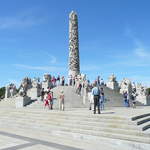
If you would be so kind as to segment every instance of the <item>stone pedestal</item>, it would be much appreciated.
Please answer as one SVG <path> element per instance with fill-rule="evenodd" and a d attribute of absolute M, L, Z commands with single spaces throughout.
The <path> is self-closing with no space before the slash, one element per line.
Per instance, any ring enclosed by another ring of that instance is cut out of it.
<path fill-rule="evenodd" d="M 136 97 L 136 101 L 137 101 L 145 105 L 150 105 L 150 96 L 143 95 L 139 95 Z"/>
<path fill-rule="evenodd" d="M 43 87 L 45 92 L 46 91 L 48 87 L 52 87 L 52 83 L 50 82 L 42 82 L 42 89 Z"/>
<path fill-rule="evenodd" d="M 30 97 L 26 96 L 22 97 L 23 96 L 18 96 L 17 98 L 16 96 L 15 102 L 16 108 L 20 108 L 24 107 L 31 102 L 31 101 Z"/>
<path fill-rule="evenodd" d="M 33 100 L 37 99 L 40 95 L 40 89 L 38 88 L 32 88 L 27 91 L 27 95 Z"/>
<path fill-rule="evenodd" d="M 107 82 L 107 87 L 115 91 L 119 91 L 119 87 L 117 82 Z"/>
<path fill-rule="evenodd" d="M 119 91 L 119 86 L 117 80 L 116 82 L 116 77 L 113 73 L 108 79 L 107 86 L 109 88 L 116 91 Z"/>

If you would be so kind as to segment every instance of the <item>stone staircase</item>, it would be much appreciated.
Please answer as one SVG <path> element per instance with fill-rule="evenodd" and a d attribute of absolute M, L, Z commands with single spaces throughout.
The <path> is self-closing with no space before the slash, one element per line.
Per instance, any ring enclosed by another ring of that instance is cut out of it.
<path fill-rule="evenodd" d="M 63 89 L 65 96 L 65 107 L 68 108 L 85 108 L 89 107 L 89 102 L 87 98 L 85 104 L 83 104 L 83 98 L 82 94 L 81 96 L 77 94 L 76 95 L 75 88 L 71 86 L 58 86 L 52 89 L 54 97 L 54 109 L 58 109 L 59 103 L 58 98 L 61 90 L 62 91 Z M 105 86 L 102 86 L 104 90 L 106 100 L 105 107 L 122 107 L 123 105 L 123 95 L 118 92 L 114 91 L 111 89 Z M 15 107 L 15 98 L 9 98 L 9 99 L 1 101 L 0 102 L 0 106 L 9 107 Z M 42 109 L 44 106 L 43 102 L 41 102 L 40 97 L 36 100 L 31 102 L 27 107 L 35 108 L 40 109 L 38 108 Z M 142 104 L 138 102 L 137 103 L 138 106 L 142 106 Z M 131 105 L 132 107 L 132 104 Z"/>
<path fill-rule="evenodd" d="M 110 107 L 117 106 L 115 107 L 123 106 L 123 95 L 118 92 L 111 89 L 105 86 L 102 86 L 103 90 L 104 88 L 104 92 L 106 100 L 106 101 L 105 105 L 109 107 Z"/>
<path fill-rule="evenodd" d="M 54 101 L 53 101 L 54 103 L 53 107 L 54 109 L 58 109 L 59 105 L 59 95 L 62 90 L 64 91 L 65 99 L 65 108 L 84 108 L 88 106 L 88 101 L 86 105 L 83 104 L 83 96 L 81 96 L 77 94 L 76 95 L 75 88 L 71 86 L 58 86 L 52 89 L 53 93 Z M 26 107 L 35 108 L 43 108 L 44 106 L 43 102 L 39 99 L 40 100 L 36 101 L 28 106 Z"/>
<path fill-rule="evenodd" d="M 11 98 L 7 99 L 2 99 L 0 102 L 0 108 L 15 108 L 15 98 Z"/>
<path fill-rule="evenodd" d="M 114 107 L 112 106 L 116 107 L 120 107 L 124 106 L 123 97 L 123 95 L 118 92 L 111 89 L 105 86 L 102 86 L 102 87 L 104 90 L 106 101 L 105 106 L 108 107 Z M 136 102 L 136 105 L 139 106 L 143 106 L 143 104 L 139 102 Z M 130 102 L 130 106 L 132 106 L 131 100 Z"/>
<path fill-rule="evenodd" d="M 74 141 L 75 140 L 79 140 L 85 142 L 97 143 L 98 144 L 101 140 L 109 144 L 117 144 L 119 141 L 121 145 L 127 144 L 131 146 L 137 145 L 141 145 L 150 148 L 150 134 L 142 131 L 136 124 L 135 122 L 131 121 L 131 119 L 124 116 L 120 116 L 112 113 L 108 111 L 99 115 L 97 114 L 95 115 L 90 111 L 84 108 L 80 109 L 74 109 L 65 111 L 47 110 L 43 110 L 27 108 L 21 109 L 12 109 L 8 111 L 7 109 L 1 109 L 0 114 L 1 115 L 0 120 L 0 129 L 2 129 L 24 135 L 25 136 L 32 136 L 36 135 L 38 139 L 38 135 L 45 139 L 52 136 L 59 139 L 70 140 Z"/>
<path fill-rule="evenodd" d="M 146 113 L 146 114 L 139 115 L 134 117 L 132 117 L 132 121 L 136 122 L 137 125 L 141 127 L 143 131 L 150 129 L 150 113 Z M 150 130 L 149 131 L 150 133 Z"/>

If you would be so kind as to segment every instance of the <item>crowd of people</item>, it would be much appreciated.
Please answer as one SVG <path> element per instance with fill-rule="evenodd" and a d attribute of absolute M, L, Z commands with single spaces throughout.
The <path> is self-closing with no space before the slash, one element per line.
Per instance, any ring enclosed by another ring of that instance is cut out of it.
<path fill-rule="evenodd" d="M 64 86 L 65 84 L 65 77 L 63 75 L 61 78 L 59 74 L 56 78 L 54 75 L 51 79 L 52 87 L 58 86 L 59 85 Z"/>
<path fill-rule="evenodd" d="M 47 91 L 44 91 L 44 88 L 42 88 L 41 95 L 41 102 L 42 100 L 44 104 L 44 108 L 49 107 L 47 108 L 52 110 L 53 108 L 54 99 L 52 90 L 49 88 L 48 87 Z M 63 110 L 64 112 L 64 101 L 65 95 L 64 97 L 64 92 L 62 89 L 59 94 L 59 99 L 58 97 L 59 101 L 59 110 Z"/>
<path fill-rule="evenodd" d="M 56 87 L 57 86 L 63 86 L 67 85 L 65 83 L 65 78 L 64 76 L 60 77 L 60 75 L 56 76 L 58 77 L 52 76 L 50 81 L 49 81 L 51 86 L 49 87 L 47 87 L 47 89 L 42 88 L 41 91 L 40 96 L 41 94 L 41 100 L 44 104 L 44 108 L 47 108 L 52 110 L 53 108 L 54 100 L 53 91 L 52 93 L 52 88 Z M 59 103 L 59 108 L 60 110 L 64 110 L 64 92 L 62 91 L 60 91 L 59 98 L 58 97 Z"/>
<path fill-rule="evenodd" d="M 131 107 L 131 104 L 133 108 L 136 108 L 136 96 L 137 96 L 135 92 L 133 90 L 132 93 L 130 93 L 124 92 L 123 95 L 124 106 L 127 107 Z"/>
<path fill-rule="evenodd" d="M 75 91 L 80 97 L 82 94 L 83 98 L 86 94 L 90 102 L 89 110 L 93 110 L 93 113 L 96 114 L 96 110 L 98 110 L 98 114 L 99 114 L 102 112 L 100 111 L 105 109 L 104 105 L 106 101 L 105 95 L 104 91 L 103 86 L 106 86 L 102 78 L 101 80 L 99 75 L 92 85 L 89 80 L 86 80 L 85 76 L 76 76 L 74 77 L 70 76 L 68 82 L 68 84 L 65 84 L 65 80 L 64 76 L 60 77 L 58 74 L 57 79 L 54 75 L 51 80 L 52 86 L 52 88 L 59 85 L 64 86 L 73 86 L 75 89 Z M 44 91 L 44 87 L 41 91 L 41 99 L 44 103 L 44 108 L 48 107 L 49 109 L 53 109 L 53 101 L 54 99 L 52 90 L 48 87 L 46 91 Z M 135 102 L 136 97 L 135 92 L 132 92 L 132 94 L 130 94 L 126 92 L 124 92 L 123 95 L 124 106 L 126 107 L 130 107 L 132 101 L 132 105 L 134 109 L 136 106 L 136 100 Z M 64 110 L 65 106 L 64 107 L 65 102 L 65 98 L 64 91 L 60 91 L 58 96 L 59 104 L 59 108 L 60 110 Z M 84 90 L 85 92 L 85 93 L 83 92 Z"/>

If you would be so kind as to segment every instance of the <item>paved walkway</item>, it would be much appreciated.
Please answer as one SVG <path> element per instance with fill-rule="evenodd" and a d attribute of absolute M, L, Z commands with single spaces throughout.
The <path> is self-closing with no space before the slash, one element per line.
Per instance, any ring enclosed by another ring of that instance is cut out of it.
<path fill-rule="evenodd" d="M 72 147 L 59 144 L 53 143 L 54 142 L 49 142 L 42 140 L 40 140 L 32 138 L 27 137 L 14 134 L 0 131 L 0 135 L 7 137 L 7 141 L 5 141 L 5 145 L 6 143 L 8 144 L 11 137 L 11 141 L 12 139 L 17 139 L 16 141 L 14 140 L 12 142 L 14 143 L 14 146 L 6 147 L 8 148 L 2 148 L 1 146 L 1 150 L 13 150 L 22 149 L 22 150 L 28 147 L 30 147 L 30 150 L 32 149 L 36 149 L 34 148 L 38 146 L 36 145 L 40 145 L 41 148 L 44 147 L 47 149 L 52 148 L 50 149 L 57 150 L 83 150 L 81 149 Z M 15 142 L 19 142 L 20 143 L 15 143 L 18 145 L 15 145 L 14 141 Z"/>

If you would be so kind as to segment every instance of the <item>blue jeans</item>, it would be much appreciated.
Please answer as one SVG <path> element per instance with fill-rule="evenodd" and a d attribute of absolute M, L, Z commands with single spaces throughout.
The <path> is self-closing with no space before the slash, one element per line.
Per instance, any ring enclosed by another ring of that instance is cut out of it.
<path fill-rule="evenodd" d="M 126 98 L 124 101 L 124 105 L 125 107 L 129 107 L 129 102 Z"/>

